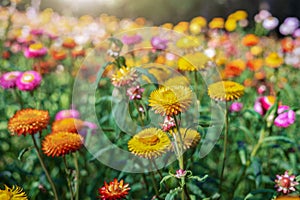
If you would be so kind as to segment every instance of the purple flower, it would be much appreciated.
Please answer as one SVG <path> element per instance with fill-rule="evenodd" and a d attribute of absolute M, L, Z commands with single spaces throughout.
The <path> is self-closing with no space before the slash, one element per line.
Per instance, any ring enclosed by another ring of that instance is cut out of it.
<path fill-rule="evenodd" d="M 127 45 L 132 45 L 140 43 L 142 41 L 142 37 L 140 35 L 134 34 L 136 35 L 124 35 L 122 38 L 122 42 Z"/>
<path fill-rule="evenodd" d="M 80 114 L 77 110 L 73 109 L 68 109 L 70 110 L 62 110 L 57 113 L 55 117 L 55 120 L 59 120 L 67 118 L 78 118 L 76 119 L 80 118 Z"/>
<path fill-rule="evenodd" d="M 291 192 L 292 191 L 296 191 L 295 186 L 299 184 L 298 182 L 293 179 L 295 179 L 295 175 L 289 175 L 288 171 L 285 171 L 284 175 L 276 175 L 277 179 L 275 180 L 276 184 L 275 187 L 276 187 L 278 192 L 284 192 L 282 193 L 287 194 Z"/>
<path fill-rule="evenodd" d="M 280 105 L 282 106 L 279 106 L 277 111 L 278 115 L 275 119 L 274 121 L 274 125 L 278 127 L 282 127 L 285 128 L 293 124 L 295 121 L 296 114 L 295 113 L 293 110 L 290 110 L 290 107 L 285 105 Z"/>
<path fill-rule="evenodd" d="M 237 112 L 241 111 L 242 107 L 243 109 L 243 104 L 239 102 L 236 102 L 232 103 L 229 109 L 231 112 Z"/>
<path fill-rule="evenodd" d="M 3 74 L 0 78 L 0 86 L 4 89 L 14 88 L 16 85 L 16 81 L 18 77 L 23 73 L 19 71 L 11 71 L 13 72 L 8 72 Z"/>
<path fill-rule="evenodd" d="M 170 117 L 171 116 L 166 116 L 164 120 L 164 123 L 162 125 L 162 130 L 164 131 L 168 131 L 174 127 L 176 127 L 176 124 L 174 118 Z"/>
<path fill-rule="evenodd" d="M 279 22 L 279 20 L 277 18 L 273 17 L 269 17 L 265 19 L 262 24 L 264 28 L 268 30 L 272 30 L 276 28 L 278 26 Z"/>
<path fill-rule="evenodd" d="M 166 39 L 161 38 L 157 36 L 153 36 L 155 37 L 152 37 L 151 42 L 152 47 L 157 50 L 165 50 L 167 47 L 168 40 Z"/>
<path fill-rule="evenodd" d="M 140 100 L 142 97 L 142 93 L 144 92 L 144 88 L 142 88 L 138 85 L 139 86 L 134 86 L 130 88 L 128 88 L 126 93 L 130 100 Z"/>
<path fill-rule="evenodd" d="M 180 169 L 176 171 L 176 173 L 175 177 L 180 179 L 181 178 L 185 176 L 186 176 L 187 172 L 186 170 Z"/>
<path fill-rule="evenodd" d="M 299 28 L 295 30 L 293 34 L 294 37 L 300 37 L 300 28 Z"/>
<path fill-rule="evenodd" d="M 297 27 L 298 29 L 299 24 L 299 20 L 295 17 L 288 17 L 284 20 L 284 24 L 285 24 L 290 27 L 294 29 L 294 31 Z"/>
<path fill-rule="evenodd" d="M 19 90 L 26 91 L 31 91 L 33 90 L 40 85 L 42 78 L 40 74 L 38 72 L 34 71 L 26 71 L 18 77 L 16 81 L 16 85 Z"/>
<path fill-rule="evenodd" d="M 40 43 L 34 43 L 36 44 L 32 44 L 27 48 L 26 48 L 24 52 L 24 56 L 27 58 L 36 58 L 45 56 L 47 53 L 47 48 L 43 47 L 44 46 Z"/>

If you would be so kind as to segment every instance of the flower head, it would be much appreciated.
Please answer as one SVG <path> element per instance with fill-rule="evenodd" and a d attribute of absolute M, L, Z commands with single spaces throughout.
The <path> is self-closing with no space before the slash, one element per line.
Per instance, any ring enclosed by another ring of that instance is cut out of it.
<path fill-rule="evenodd" d="M 195 130 L 191 129 L 184 128 L 180 128 L 180 131 L 181 137 L 183 141 L 183 150 L 186 150 L 196 146 L 200 140 L 201 138 L 200 134 Z M 179 134 L 177 130 L 173 129 L 171 129 L 170 133 L 172 134 L 174 138 L 177 138 L 176 141 L 178 144 L 179 145 L 180 145 Z M 173 146 L 169 146 L 172 148 L 173 148 Z"/>
<path fill-rule="evenodd" d="M 212 29 L 220 29 L 224 28 L 224 19 L 219 17 L 215 17 L 217 18 L 213 18 L 209 23 L 209 28 Z"/>
<path fill-rule="evenodd" d="M 296 116 L 295 112 L 292 110 L 290 110 L 289 106 L 284 105 L 280 105 L 277 111 L 278 115 L 275 119 L 274 121 L 274 125 L 278 127 L 283 127 L 285 128 L 293 124 L 294 124 Z"/>
<path fill-rule="evenodd" d="M 122 38 L 122 42 L 127 45 L 134 45 L 140 43 L 142 41 L 142 37 L 140 35 L 136 34 L 134 35 L 124 35 Z"/>
<path fill-rule="evenodd" d="M 26 193 L 25 193 L 21 187 L 17 186 L 14 185 L 12 188 L 9 188 L 9 187 L 5 185 L 4 191 L 0 189 L 0 199 L 5 200 L 28 200 Z"/>
<path fill-rule="evenodd" d="M 123 86 L 128 85 L 136 80 L 137 78 L 136 70 L 133 68 L 128 68 L 122 67 L 114 74 L 113 75 L 111 80 L 113 85 L 117 87 L 119 87 Z"/>
<path fill-rule="evenodd" d="M 181 38 L 176 42 L 176 46 L 179 48 L 185 49 L 194 48 L 198 47 L 200 45 L 200 41 L 199 38 L 198 38 L 194 36 L 186 36 Z"/>
<path fill-rule="evenodd" d="M 47 48 L 46 48 L 40 43 L 33 43 L 35 44 L 31 44 L 28 48 L 26 48 L 24 52 L 24 56 L 27 58 L 36 58 L 45 56 L 47 53 Z"/>
<path fill-rule="evenodd" d="M 205 64 L 209 59 L 205 54 L 198 52 L 193 54 L 188 54 L 180 58 L 179 57 L 178 64 L 178 69 L 182 71 L 195 71 L 200 70 L 205 68 Z"/>
<path fill-rule="evenodd" d="M 157 50 L 165 50 L 167 47 L 168 40 L 166 39 L 160 38 L 162 37 L 154 36 L 156 37 L 152 37 L 151 42 L 152 47 Z"/>
<path fill-rule="evenodd" d="M 282 193 L 287 194 L 291 192 L 292 191 L 296 191 L 295 186 L 299 184 L 295 179 L 295 175 L 289 175 L 288 171 L 284 171 L 286 172 L 282 175 L 276 175 L 277 179 L 275 180 L 276 184 L 275 187 L 276 187 L 278 192 L 284 192 Z"/>
<path fill-rule="evenodd" d="M 62 118 L 64 119 L 57 120 L 53 122 L 52 127 L 52 132 L 60 132 L 64 131 L 65 132 L 78 133 L 82 128 L 84 124 L 84 122 L 78 119 L 74 118 Z"/>
<path fill-rule="evenodd" d="M 13 72 L 8 72 L 3 74 L 0 78 L 0 85 L 3 89 L 14 88 L 16 85 L 16 81 L 18 77 L 23 73 L 19 71 L 11 71 Z"/>
<path fill-rule="evenodd" d="M 80 116 L 80 114 L 77 110 L 73 109 L 69 109 L 71 110 L 62 110 L 57 113 L 55 117 L 56 122 L 58 120 L 59 120 L 67 118 L 77 118 L 77 120 Z"/>
<path fill-rule="evenodd" d="M 262 25 L 266 30 L 271 30 L 275 29 L 278 25 L 279 24 L 279 20 L 275 17 L 270 16 L 270 17 L 267 18 L 263 20 Z"/>
<path fill-rule="evenodd" d="M 27 71 L 18 76 L 18 77 L 16 81 L 16 85 L 19 90 L 26 91 L 31 91 L 38 87 L 41 83 L 42 79 L 41 75 L 38 72 L 34 71 Z"/>
<path fill-rule="evenodd" d="M 70 37 L 68 38 L 66 38 L 63 42 L 62 46 L 68 49 L 72 49 L 76 47 L 77 44 L 76 43 L 74 39 Z"/>
<path fill-rule="evenodd" d="M 48 156 L 56 157 L 63 156 L 70 153 L 74 152 L 80 149 L 83 145 L 83 140 L 82 136 L 76 133 L 66 132 L 54 132 L 56 133 L 51 133 L 47 135 L 44 139 L 42 143 L 42 149 L 44 153 Z"/>
<path fill-rule="evenodd" d="M 275 52 L 271 52 L 265 59 L 265 64 L 270 67 L 273 68 L 277 68 L 282 65 L 284 61 L 283 57 L 282 57 Z"/>
<path fill-rule="evenodd" d="M 160 114 L 163 115 L 172 116 L 184 112 L 188 109 L 192 102 L 192 90 L 188 87 L 183 86 L 179 85 L 180 86 L 160 87 L 160 88 L 153 91 L 150 95 L 149 100 L 149 104 L 155 112 Z"/>
<path fill-rule="evenodd" d="M 104 186 L 98 189 L 99 195 L 100 195 L 99 198 L 103 200 L 115 200 L 122 199 L 126 197 L 128 193 L 131 188 L 130 188 L 128 183 L 126 184 L 125 185 L 123 180 L 119 180 L 121 181 L 119 183 L 117 179 L 113 179 L 115 180 L 113 181 L 108 184 L 105 182 L 104 181 Z"/>
<path fill-rule="evenodd" d="M 229 101 L 239 99 L 244 93 L 244 86 L 241 85 L 241 84 L 231 81 L 221 81 L 212 84 L 208 86 L 208 94 L 212 100 L 213 99 L 219 101 Z"/>
<path fill-rule="evenodd" d="M 263 116 L 268 110 L 275 102 L 276 98 L 275 96 L 265 96 L 257 98 L 254 104 L 254 110 L 258 113 Z"/>
<path fill-rule="evenodd" d="M 232 103 L 229 109 L 231 112 L 237 112 L 241 111 L 242 107 L 243 109 L 243 104 L 239 102 L 236 102 Z"/>
<path fill-rule="evenodd" d="M 29 109 L 24 109 L 16 112 L 14 116 L 10 118 L 9 122 L 8 123 L 8 129 L 14 136 L 14 134 L 23 135 L 30 134 L 34 134 L 46 128 L 49 122 L 49 115 L 48 111 L 32 109 L 28 108 Z"/>
<path fill-rule="evenodd" d="M 176 170 L 176 174 L 175 177 L 179 179 L 186 176 L 187 172 L 186 170 L 180 169 L 178 170 Z"/>
<path fill-rule="evenodd" d="M 142 93 L 144 92 L 144 88 L 141 88 L 140 85 L 136 85 L 138 86 L 134 86 L 130 88 L 128 88 L 126 93 L 130 100 L 138 100 L 142 98 Z"/>
<path fill-rule="evenodd" d="M 168 137 L 162 130 L 155 128 L 148 128 L 143 130 L 136 134 L 133 138 L 129 140 L 128 145 L 128 149 L 134 154 L 141 157 L 151 159 L 151 158 L 155 158 L 160 156 L 164 153 L 166 152 L 170 145 L 170 141 Z"/>
<path fill-rule="evenodd" d="M 247 34 L 247 35 L 243 37 L 242 42 L 244 46 L 256 46 L 254 45 L 258 44 L 259 40 L 259 37 L 255 36 L 257 35 L 251 34 Z"/>

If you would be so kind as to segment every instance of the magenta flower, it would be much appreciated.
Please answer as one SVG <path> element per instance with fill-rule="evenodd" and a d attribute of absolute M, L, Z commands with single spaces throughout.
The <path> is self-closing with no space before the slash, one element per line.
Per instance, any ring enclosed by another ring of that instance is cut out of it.
<path fill-rule="evenodd" d="M 47 53 L 47 48 L 46 48 L 40 43 L 33 43 L 35 44 L 31 44 L 28 48 L 26 48 L 24 52 L 24 56 L 27 58 L 36 58 L 45 56 Z"/>
<path fill-rule="evenodd" d="M 258 97 L 255 102 L 254 105 L 254 110 L 258 113 L 263 116 L 268 110 L 275 102 L 276 98 L 273 96 L 261 96 L 263 97 Z"/>
<path fill-rule="evenodd" d="M 299 28 L 295 30 L 293 34 L 293 37 L 297 37 L 295 38 L 300 37 L 300 28 Z"/>
<path fill-rule="evenodd" d="M 236 102 L 232 103 L 229 109 L 231 112 L 237 112 L 241 111 L 242 107 L 243 109 L 243 104 L 239 102 Z"/>
<path fill-rule="evenodd" d="M 30 34 L 38 36 L 44 35 L 42 34 L 44 33 L 43 29 L 32 29 L 30 32 Z"/>
<path fill-rule="evenodd" d="M 57 113 L 55 117 L 55 120 L 59 120 L 67 118 L 78 118 L 76 119 L 80 118 L 80 114 L 77 110 L 73 109 L 68 109 L 70 110 L 62 110 Z"/>
<path fill-rule="evenodd" d="M 162 125 L 162 130 L 164 131 L 168 131 L 174 127 L 176 127 L 176 124 L 174 118 L 170 117 L 171 116 L 166 116 L 164 120 L 164 123 Z"/>
<path fill-rule="evenodd" d="M 8 72 L 3 74 L 0 78 L 0 86 L 4 89 L 14 88 L 16 85 L 16 81 L 18 77 L 23 73 L 19 71 L 11 71 L 13 72 Z"/>
<path fill-rule="evenodd" d="M 278 127 L 282 127 L 285 128 L 291 125 L 295 122 L 296 115 L 294 111 L 289 109 L 291 108 L 290 107 L 285 105 L 280 105 L 282 106 L 279 106 L 277 111 L 278 115 L 275 119 L 274 121 L 274 125 Z"/>
<path fill-rule="evenodd" d="M 127 45 L 132 45 L 140 43 L 142 41 L 142 37 L 140 35 L 134 34 L 136 35 L 124 35 L 122 38 L 122 42 Z"/>
<path fill-rule="evenodd" d="M 17 78 L 16 83 L 16 85 L 19 90 L 26 91 L 31 91 L 38 87 L 40 85 L 42 78 L 40 74 L 38 72 L 34 71 L 27 71 L 25 72 Z"/>
<path fill-rule="evenodd" d="M 152 37 L 151 42 L 152 47 L 157 50 L 165 50 L 167 47 L 168 40 L 166 39 L 161 38 L 157 36 L 153 36 L 155 37 Z"/>
<path fill-rule="evenodd" d="M 275 187 L 276 187 L 278 192 L 284 192 L 282 193 L 287 194 L 291 192 L 292 191 L 296 191 L 295 186 L 299 184 L 298 182 L 293 179 L 295 179 L 295 175 L 289 175 L 288 171 L 285 171 L 284 175 L 276 175 L 277 179 L 275 180 L 276 184 Z"/>
<path fill-rule="evenodd" d="M 130 100 L 140 100 L 142 97 L 142 93 L 144 92 L 144 88 L 142 88 L 138 85 L 139 86 L 134 86 L 130 88 L 128 88 L 126 93 Z"/>
<path fill-rule="evenodd" d="M 176 170 L 176 174 L 175 177 L 180 179 L 181 178 L 186 176 L 187 172 L 186 170 L 180 169 L 178 170 Z"/>

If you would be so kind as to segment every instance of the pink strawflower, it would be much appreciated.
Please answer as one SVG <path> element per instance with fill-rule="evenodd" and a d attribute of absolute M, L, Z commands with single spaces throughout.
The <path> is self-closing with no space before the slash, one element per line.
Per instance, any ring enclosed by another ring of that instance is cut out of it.
<path fill-rule="evenodd" d="M 24 52 L 24 56 L 27 58 L 36 58 L 45 56 L 47 53 L 47 48 L 46 48 L 40 43 L 33 43 L 35 44 L 31 44 L 28 48 L 26 48 Z"/>
<path fill-rule="evenodd" d="M 130 100 L 140 100 L 142 97 L 142 93 L 144 92 L 144 88 L 142 88 L 138 85 L 139 86 L 134 86 L 130 88 L 128 88 L 126 93 Z"/>
<path fill-rule="evenodd" d="M 42 78 L 40 74 L 38 72 L 34 71 L 27 71 L 25 72 L 17 78 L 16 83 L 16 85 L 19 90 L 26 91 L 31 91 L 38 87 L 40 85 Z"/>
<path fill-rule="evenodd" d="M 187 172 L 186 170 L 180 169 L 176 171 L 176 173 L 175 177 L 180 179 L 181 178 L 185 176 L 186 176 Z"/>
<path fill-rule="evenodd" d="M 278 127 L 282 127 L 285 128 L 293 124 L 294 124 L 296 116 L 295 112 L 292 110 L 290 110 L 290 107 L 285 105 L 280 105 L 282 106 L 279 106 L 277 111 L 278 115 L 275 119 L 274 121 L 274 125 Z"/>
<path fill-rule="evenodd" d="M 233 103 L 232 103 L 229 109 L 231 112 L 238 112 L 242 110 L 243 106 L 243 104 L 239 102 L 235 102 Z"/>
<path fill-rule="evenodd" d="M 168 131 L 173 128 L 177 126 L 176 125 L 174 118 L 170 117 L 171 116 L 166 116 L 164 120 L 164 123 L 162 125 L 162 130 L 164 131 Z"/>
<path fill-rule="evenodd" d="M 293 179 L 295 179 L 295 175 L 289 175 L 288 171 L 285 171 L 284 175 L 276 175 L 277 179 L 275 180 L 276 184 L 275 187 L 276 187 L 278 192 L 284 192 L 282 193 L 287 194 L 291 192 L 292 191 L 296 191 L 295 186 L 299 184 L 298 182 Z"/>
<path fill-rule="evenodd" d="M 57 113 L 55 117 L 55 120 L 59 120 L 67 118 L 75 118 L 79 119 L 80 118 L 80 114 L 77 110 L 73 109 L 68 109 L 70 110 L 62 110 Z"/>
<path fill-rule="evenodd" d="M 155 37 L 152 37 L 151 42 L 152 47 L 156 50 L 165 50 L 167 47 L 168 40 L 166 39 L 161 38 L 157 36 L 153 36 Z"/>
<path fill-rule="evenodd" d="M 258 98 L 257 98 L 254 105 L 254 110 L 259 113 L 259 114 L 263 116 L 268 110 L 275 102 L 276 98 L 273 96 L 263 96 Z"/>
<path fill-rule="evenodd" d="M 44 31 L 43 29 L 32 29 L 30 32 L 30 34 L 34 35 L 39 36 L 43 35 Z"/>
<path fill-rule="evenodd" d="M 0 86 L 4 89 L 14 88 L 16 85 L 16 81 L 18 77 L 23 73 L 19 71 L 11 71 L 13 72 L 8 72 L 3 74 L 0 78 Z"/>
<path fill-rule="evenodd" d="M 142 41 L 142 37 L 140 35 L 134 34 L 136 35 L 124 35 L 122 38 L 122 42 L 127 45 L 132 45 L 140 43 Z"/>

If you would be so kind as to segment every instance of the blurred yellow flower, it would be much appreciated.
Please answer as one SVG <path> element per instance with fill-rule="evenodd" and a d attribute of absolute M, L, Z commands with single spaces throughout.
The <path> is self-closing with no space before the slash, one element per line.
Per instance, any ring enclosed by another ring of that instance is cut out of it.
<path fill-rule="evenodd" d="M 186 36 L 181 38 L 176 42 L 176 46 L 180 48 L 185 49 L 194 48 L 200 46 L 200 39 L 198 37 L 192 36 Z"/>
<path fill-rule="evenodd" d="M 0 199 L 3 200 L 28 200 L 26 193 L 25 193 L 21 187 L 17 186 L 14 185 L 12 188 L 9 188 L 9 187 L 5 185 L 4 191 L 0 189 Z"/>
<path fill-rule="evenodd" d="M 244 86 L 238 83 L 231 81 L 221 81 L 212 84 L 208 86 L 208 95 L 209 95 L 211 99 L 218 101 L 230 101 L 238 99 L 244 94 Z"/>
<path fill-rule="evenodd" d="M 269 67 L 273 68 L 277 68 L 282 65 L 284 61 L 283 57 L 279 56 L 279 54 L 275 52 L 270 52 L 272 53 L 269 53 L 267 57 L 265 59 L 265 65 L 267 65 Z"/>
<path fill-rule="evenodd" d="M 230 32 L 235 30 L 237 26 L 237 23 L 235 19 L 228 18 L 225 23 L 225 29 Z"/>
<path fill-rule="evenodd" d="M 247 18 L 248 16 L 247 12 L 243 10 L 237 10 L 237 11 L 229 15 L 229 18 L 233 18 L 238 21 L 241 20 L 243 20 Z"/>
<path fill-rule="evenodd" d="M 220 29 L 224 28 L 224 19 L 219 17 L 215 17 L 217 18 L 213 18 L 209 23 L 209 28 L 212 29 Z"/>
<path fill-rule="evenodd" d="M 257 46 L 252 46 L 250 49 L 251 54 L 255 56 L 257 56 L 261 54 L 263 50 L 261 46 L 259 46 L 255 45 Z"/>
<path fill-rule="evenodd" d="M 182 71 L 194 71 L 201 70 L 205 69 L 205 65 L 206 63 L 209 59 L 206 55 L 200 52 L 198 52 L 196 53 L 190 54 L 186 54 L 186 55 L 178 59 L 178 69 Z"/>

